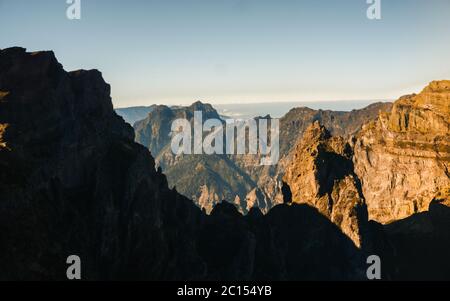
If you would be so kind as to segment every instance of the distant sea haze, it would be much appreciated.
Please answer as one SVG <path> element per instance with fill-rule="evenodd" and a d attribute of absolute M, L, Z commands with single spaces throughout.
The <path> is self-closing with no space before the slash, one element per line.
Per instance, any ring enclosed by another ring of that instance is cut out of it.
<path fill-rule="evenodd" d="M 363 108 L 373 103 L 380 102 L 389 102 L 389 100 L 345 100 L 341 101 L 316 101 L 294 102 L 275 102 L 251 103 L 211 104 L 223 118 L 244 119 L 259 117 L 259 116 L 263 117 L 268 115 L 272 118 L 281 118 L 292 109 L 300 107 L 307 107 L 316 110 L 349 111 Z M 153 104 L 148 106 L 139 106 L 123 108 L 116 108 L 116 112 L 123 117 L 125 121 L 132 125 L 137 121 L 145 119 L 148 115 L 157 105 Z M 187 107 L 191 104 L 181 106 L 173 105 L 167 105 L 172 108 L 181 107 Z"/>
<path fill-rule="evenodd" d="M 272 118 L 280 118 L 292 109 L 299 107 L 306 107 L 317 110 L 350 111 L 357 109 L 361 109 L 375 102 L 388 102 L 392 100 L 344 100 L 342 101 L 324 101 L 292 102 L 278 102 L 256 103 L 250 103 L 240 104 L 236 103 L 232 104 L 213 104 L 214 107 L 220 115 L 235 118 L 251 118 L 261 116 L 265 116 L 269 113 Z"/>

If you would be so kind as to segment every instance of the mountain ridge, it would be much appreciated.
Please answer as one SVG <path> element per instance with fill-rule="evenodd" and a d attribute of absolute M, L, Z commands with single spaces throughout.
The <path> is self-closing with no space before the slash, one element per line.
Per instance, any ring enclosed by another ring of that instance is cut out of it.
<path fill-rule="evenodd" d="M 170 187 L 177 187 L 179 192 L 192 199 L 209 213 L 215 204 L 223 200 L 234 203 L 242 213 L 247 213 L 253 206 L 257 206 L 265 213 L 277 204 L 283 203 L 281 190 L 285 164 L 290 158 L 289 154 L 308 126 L 316 121 L 320 121 L 334 134 L 340 134 L 348 136 L 355 133 L 362 125 L 366 121 L 377 118 L 379 110 L 384 111 L 391 109 L 392 103 L 375 103 L 365 108 L 348 112 L 325 110 L 314 110 L 306 107 L 294 108 L 280 119 L 280 161 L 277 166 L 259 167 L 260 156 L 236 155 L 202 155 L 191 158 L 187 156 L 174 156 L 171 151 L 170 144 L 170 125 L 176 118 L 186 118 L 192 122 L 194 110 L 203 111 L 204 119 L 211 118 L 222 119 L 212 105 L 198 102 L 186 107 L 180 106 L 174 107 L 162 106 L 144 119 L 135 123 L 136 141 L 149 148 L 156 159 L 157 163 L 168 177 Z M 209 173 L 207 166 L 216 164 L 221 161 L 220 168 L 221 172 L 228 180 Z M 196 178 L 191 177 L 190 171 L 199 169 L 206 171 L 204 175 L 199 171 Z M 240 186 L 231 179 L 238 179 L 246 184 Z"/>

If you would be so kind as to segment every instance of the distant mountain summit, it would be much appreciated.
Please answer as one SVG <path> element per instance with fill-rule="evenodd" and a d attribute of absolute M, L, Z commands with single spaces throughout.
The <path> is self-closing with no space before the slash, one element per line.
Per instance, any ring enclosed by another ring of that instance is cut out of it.
<path fill-rule="evenodd" d="M 144 119 L 135 123 L 136 141 L 147 147 L 155 158 L 157 165 L 161 167 L 167 178 L 171 187 L 176 187 L 177 191 L 190 198 L 209 213 L 215 205 L 223 200 L 234 201 L 236 197 L 245 199 L 246 194 L 256 187 L 256 183 L 250 179 L 246 173 L 240 169 L 228 155 L 174 155 L 171 148 L 171 125 L 176 119 L 183 118 L 193 123 L 195 110 L 201 112 L 203 120 L 215 118 L 224 122 L 212 105 L 203 103 L 198 101 L 187 107 L 178 106 L 174 107 L 159 105 Z"/>

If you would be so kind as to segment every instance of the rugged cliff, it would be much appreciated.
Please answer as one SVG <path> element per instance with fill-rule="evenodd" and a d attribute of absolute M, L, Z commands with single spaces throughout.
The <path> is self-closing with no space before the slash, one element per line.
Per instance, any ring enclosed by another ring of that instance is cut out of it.
<path fill-rule="evenodd" d="M 364 201 L 359 180 L 353 171 L 352 152 L 350 145 L 341 137 L 332 137 L 328 131 L 316 121 L 308 128 L 294 151 L 291 164 L 287 167 L 283 180 L 288 184 L 291 190 L 293 203 L 305 203 L 316 208 L 325 216 L 342 229 L 344 233 L 352 239 L 357 247 L 361 246 L 357 212 L 359 207 L 363 205 Z"/>
<path fill-rule="evenodd" d="M 425 88 L 420 94 L 405 96 L 396 101 L 391 112 L 381 114 L 377 120 L 366 125 L 358 135 L 354 150 L 355 172 L 361 180 L 363 192 L 369 211 L 369 218 L 385 223 L 407 217 L 415 213 L 425 211 L 435 196 L 448 190 L 450 183 L 449 165 L 450 157 L 450 81 L 435 81 Z"/>
<path fill-rule="evenodd" d="M 316 208 L 338 226 L 354 241 L 357 246 L 361 245 L 360 231 L 356 214 L 358 206 L 367 206 L 369 219 L 382 223 L 387 223 L 402 219 L 416 213 L 428 210 L 429 206 L 433 199 L 441 199 L 441 204 L 448 204 L 450 181 L 448 167 L 450 159 L 450 129 L 449 125 L 450 115 L 450 81 L 433 82 L 418 95 L 405 96 L 395 102 L 391 112 L 380 112 L 378 119 L 364 125 L 362 131 L 356 132 L 356 136 L 345 139 L 339 136 L 333 136 L 318 122 L 308 128 L 292 154 L 287 164 L 284 180 L 292 189 L 292 201 L 296 203 L 306 203 Z"/>
<path fill-rule="evenodd" d="M 285 173 L 286 168 L 290 165 L 293 160 L 293 156 L 296 152 L 295 148 L 297 144 L 302 138 L 305 131 L 313 123 L 318 122 L 322 125 L 332 134 L 341 136 L 347 138 L 356 133 L 361 129 L 362 125 L 377 118 L 379 112 L 385 112 L 391 110 L 392 103 L 374 103 L 365 108 L 348 112 L 325 110 L 315 110 L 303 107 L 293 109 L 280 119 L 280 159 L 277 165 L 273 166 L 258 166 L 259 158 L 252 155 L 236 156 L 232 158 L 236 165 L 246 172 L 256 184 L 260 195 L 258 199 L 252 195 L 248 195 L 246 204 L 261 204 L 265 207 L 260 207 L 265 213 L 276 205 L 283 203 L 282 189 L 282 179 Z"/>

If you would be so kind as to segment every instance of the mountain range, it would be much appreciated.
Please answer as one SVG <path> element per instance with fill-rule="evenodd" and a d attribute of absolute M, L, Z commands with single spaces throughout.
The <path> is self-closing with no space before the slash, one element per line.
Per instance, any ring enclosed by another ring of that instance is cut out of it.
<path fill-rule="evenodd" d="M 160 123 L 143 122 L 133 128 L 114 112 L 109 87 L 98 70 L 81 70 L 66 72 L 50 50 L 30 53 L 21 47 L 0 50 L 0 237 L 0 280 L 66 280 L 66 257 L 75 254 L 82 258 L 83 280 L 366 280 L 367 256 L 375 254 L 381 258 L 383 280 L 450 280 L 450 262 L 447 255 L 450 251 L 449 130 L 450 81 L 433 81 L 419 94 L 402 97 L 389 109 L 376 110 L 378 115 L 358 125 L 362 118 L 350 113 L 335 114 L 322 112 L 304 123 L 295 110 L 282 123 L 296 131 L 286 131 L 285 136 L 296 135 L 284 149 L 282 201 L 265 212 L 252 205 L 245 216 L 230 202 L 219 202 L 208 215 L 174 188 L 170 188 L 166 177 L 149 150 L 163 151 L 166 139 L 158 134 L 174 115 L 190 117 L 189 111 L 155 108 L 150 115 L 161 119 Z M 234 165 L 253 166 L 243 158 L 233 158 Z M 342 126 L 339 120 L 354 120 L 354 126 Z M 147 139 L 147 146 L 136 143 L 137 139 Z M 192 177 L 202 170 L 190 170 Z M 207 107 L 208 114 L 216 115 L 211 108 Z M 315 116 L 313 110 L 301 109 Z"/>
<path fill-rule="evenodd" d="M 200 155 L 192 156 L 174 155 L 170 147 L 171 141 L 171 123 L 178 118 L 187 118 L 192 124 L 194 111 L 201 111 L 204 119 L 214 118 L 221 119 L 223 123 L 228 118 L 220 115 L 212 105 L 198 102 L 186 107 L 152 106 L 152 110 L 145 119 L 136 122 L 134 126 L 137 142 L 148 148 L 167 177 L 170 187 L 176 187 L 177 191 L 190 198 L 209 213 L 216 204 L 224 200 L 235 204 L 241 213 L 246 214 L 254 205 L 266 213 L 277 204 L 282 203 L 282 178 L 284 174 L 286 165 L 292 155 L 296 142 L 302 138 L 303 133 L 309 125 L 317 121 L 324 125 L 334 134 L 348 137 L 358 131 L 366 122 L 376 119 L 380 112 L 387 112 L 392 107 L 392 103 L 374 103 L 365 108 L 348 112 L 324 110 L 315 110 L 304 107 L 292 109 L 280 119 L 280 163 L 275 166 L 259 166 L 261 156 L 245 155 Z M 119 115 L 123 112 L 115 110 Z M 191 175 L 195 170 L 195 178 Z"/>

